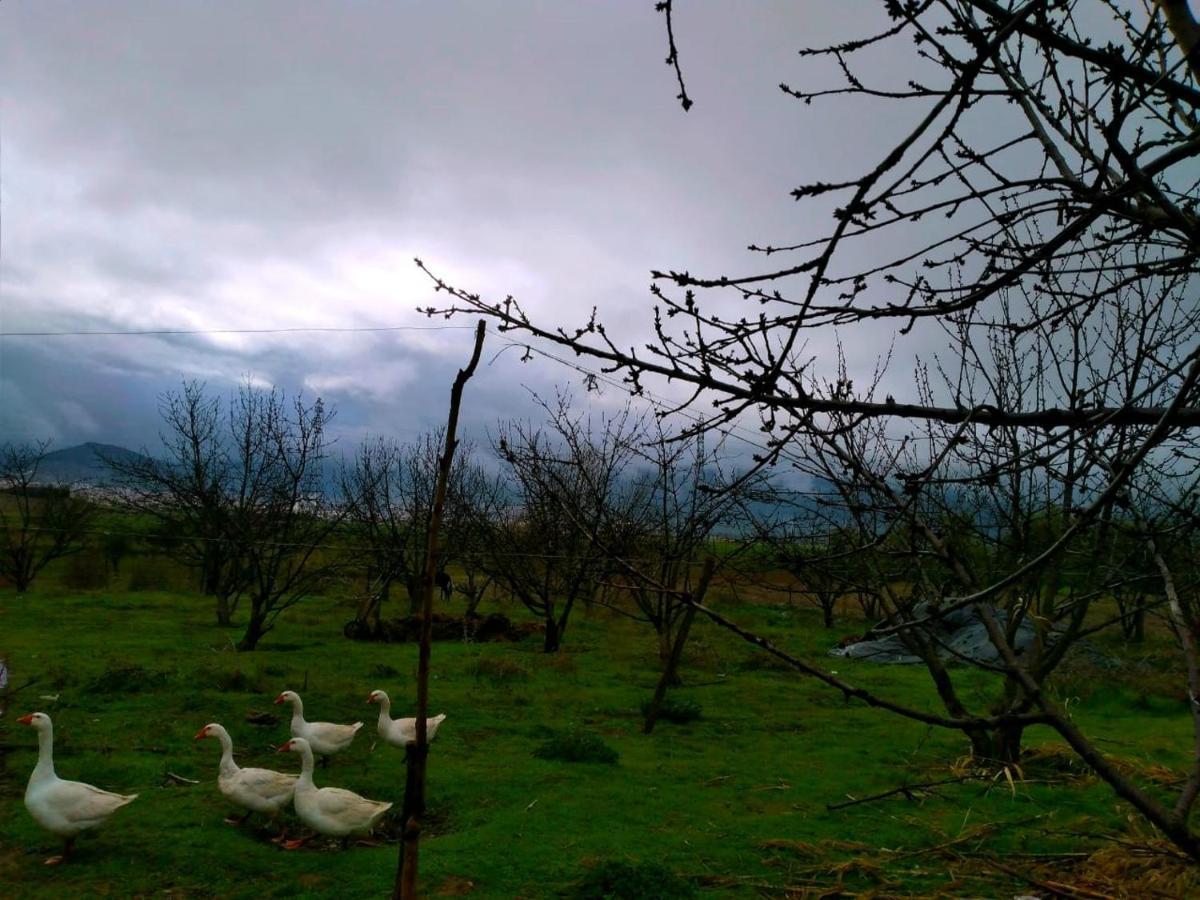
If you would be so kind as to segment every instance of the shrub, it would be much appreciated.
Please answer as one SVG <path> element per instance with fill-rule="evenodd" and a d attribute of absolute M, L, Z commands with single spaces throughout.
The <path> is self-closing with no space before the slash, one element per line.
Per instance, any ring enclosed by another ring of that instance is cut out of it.
<path fill-rule="evenodd" d="M 659 709 L 658 720 L 681 724 L 696 720 L 701 717 L 701 707 L 696 701 L 677 699 L 667 696 Z M 642 702 L 641 709 L 643 717 L 647 716 L 649 712 L 651 701 L 647 700 Z"/>
<path fill-rule="evenodd" d="M 597 736 L 578 732 L 557 733 L 532 752 L 536 758 L 566 762 L 579 762 L 609 764 L 617 764 L 619 757 L 618 753 Z"/>
<path fill-rule="evenodd" d="M 85 692 L 96 694 L 119 694 L 158 690 L 165 686 L 170 678 L 167 672 L 147 669 L 137 664 L 110 664 L 102 673 L 85 686 Z"/>
<path fill-rule="evenodd" d="M 233 692 L 264 693 L 268 691 L 262 672 L 257 671 L 249 673 L 236 666 L 232 671 L 226 670 L 207 670 L 199 673 L 209 686 L 220 692 L 227 693 Z"/>
<path fill-rule="evenodd" d="M 660 900 L 680 900 L 697 896 L 693 885 L 669 870 L 655 863 L 629 863 L 621 861 L 604 861 L 590 869 L 569 895 L 577 900 Z"/>

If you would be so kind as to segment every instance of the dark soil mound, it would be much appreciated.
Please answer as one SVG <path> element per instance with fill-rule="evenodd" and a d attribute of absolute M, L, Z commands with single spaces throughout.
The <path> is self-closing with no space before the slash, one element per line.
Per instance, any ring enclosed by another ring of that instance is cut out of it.
<path fill-rule="evenodd" d="M 437 641 L 511 642 L 522 640 L 529 635 L 541 633 L 543 627 L 535 623 L 515 623 L 502 614 L 494 613 L 484 616 L 461 617 L 434 613 L 432 627 L 432 640 Z M 402 618 L 381 621 L 377 627 L 372 627 L 370 623 L 354 620 L 344 626 L 344 636 L 354 640 L 393 642 L 415 642 L 420 640 L 421 620 L 420 616 L 407 616 Z"/>

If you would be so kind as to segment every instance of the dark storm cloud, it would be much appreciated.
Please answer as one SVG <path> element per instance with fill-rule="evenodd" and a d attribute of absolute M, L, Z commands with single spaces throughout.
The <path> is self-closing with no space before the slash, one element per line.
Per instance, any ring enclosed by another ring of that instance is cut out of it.
<path fill-rule="evenodd" d="M 900 121 L 888 110 L 799 107 L 774 87 L 803 73 L 795 52 L 800 45 L 841 38 L 863 26 L 825 4 L 688 4 L 675 20 L 695 109 L 685 115 L 678 109 L 662 23 L 649 2 L 356 4 L 149 2 L 68 3 L 46 0 L 0 6 L 1 163 L 4 213 L 0 321 L 2 331 L 284 328 L 429 324 L 412 310 L 432 297 L 410 260 L 417 254 L 454 281 L 495 294 L 515 293 L 535 313 L 574 323 L 598 305 L 618 339 L 641 342 L 649 322 L 648 270 L 658 266 L 721 273 L 762 265 L 743 250 L 747 242 L 793 242 L 818 235 L 828 223 L 787 199 L 788 190 L 806 179 L 846 177 L 875 161 Z M 183 378 L 202 378 L 225 391 L 243 377 L 324 396 L 340 408 L 338 426 L 348 438 L 371 432 L 396 434 L 440 422 L 450 379 L 469 351 L 470 331 L 453 330 L 376 336 L 303 334 L 114 338 L 6 339 L 0 343 L 1 436 L 51 434 L 63 441 L 153 435 L 154 397 Z M 523 365 L 508 351 L 472 387 L 482 412 L 467 414 L 475 426 L 530 409 L 522 382 L 544 393 L 568 373 L 543 361 Z M 505 346 L 493 334 L 488 359 Z"/>

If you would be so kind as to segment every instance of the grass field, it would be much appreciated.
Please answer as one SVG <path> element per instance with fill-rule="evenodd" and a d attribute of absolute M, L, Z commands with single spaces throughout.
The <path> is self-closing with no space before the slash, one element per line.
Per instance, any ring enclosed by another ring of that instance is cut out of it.
<path fill-rule="evenodd" d="M 847 894 L 1011 896 L 1029 887 L 985 862 L 994 856 L 1016 866 L 1094 850 L 1102 833 L 1142 833 L 1109 789 L 1064 763 L 1049 732 L 1030 731 L 1026 745 L 1044 750 L 1011 786 L 1006 777 L 953 785 L 913 800 L 902 796 L 829 812 L 825 804 L 948 776 L 967 747 L 960 738 L 843 701 L 703 623 L 697 625 L 675 696 L 700 705 L 701 718 L 683 725 L 663 723 L 651 737 L 640 734 L 640 708 L 658 677 L 652 633 L 598 608 L 579 612 L 560 655 L 545 656 L 535 638 L 519 644 L 436 644 L 432 710 L 449 714 L 430 755 L 429 836 L 422 844 L 422 877 L 428 896 L 545 897 L 570 895 L 583 878 L 613 862 L 661 865 L 702 896 L 779 896 L 786 886 L 841 885 Z M 413 695 L 416 646 L 353 643 L 340 636 L 351 610 L 333 597 L 314 597 L 285 616 L 257 653 L 237 654 L 230 645 L 240 632 L 215 628 L 207 601 L 185 592 L 69 591 L 52 585 L 24 596 L 0 595 L 0 651 L 9 654 L 16 684 L 36 676 L 0 724 L 0 895 L 21 897 L 110 896 L 330 897 L 387 896 L 396 867 L 395 842 L 340 851 L 318 841 L 290 854 L 271 844 L 262 822 L 237 829 L 221 822 L 233 810 L 216 791 L 217 744 L 191 740 L 199 727 L 213 720 L 230 728 L 241 764 L 295 770 L 298 760 L 269 750 L 288 736 L 286 719 L 270 727 L 248 724 L 247 712 L 279 712 L 270 702 L 283 688 L 298 690 L 310 720 L 367 721 L 368 729 L 315 780 L 399 803 L 404 778 L 401 752 L 375 744 L 370 689 L 387 689 L 400 716 Z M 1068 672 L 1060 684 L 1081 721 L 1106 749 L 1166 781 L 1183 761 L 1190 741 L 1186 712 L 1159 667 L 1128 665 L 1119 673 Z M 54 716 L 58 774 L 141 796 L 100 831 L 82 836 L 72 862 L 50 869 L 41 862 L 59 846 L 22 808 L 23 787 L 36 758 L 36 736 L 14 718 L 36 708 Z M 813 659 L 858 621 L 831 635 L 811 610 L 735 603 L 717 593 L 716 604 L 735 618 Z M 922 671 L 829 659 L 830 668 L 881 691 L 934 704 Z M 620 755 L 616 764 L 562 762 L 533 756 L 547 740 L 565 732 L 598 736 Z M 963 674 L 967 695 L 986 696 L 985 676 Z M 168 773 L 201 782 L 178 784 Z"/>

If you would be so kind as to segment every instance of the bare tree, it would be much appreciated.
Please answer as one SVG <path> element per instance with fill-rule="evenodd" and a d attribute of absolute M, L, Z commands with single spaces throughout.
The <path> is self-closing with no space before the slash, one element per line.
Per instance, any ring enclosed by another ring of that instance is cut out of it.
<path fill-rule="evenodd" d="M 628 549 L 637 529 L 628 527 L 628 515 L 639 507 L 636 484 L 622 478 L 636 461 L 644 424 L 627 406 L 613 415 L 597 419 L 571 412 L 570 398 L 561 394 L 554 405 L 542 403 L 548 421 L 545 430 L 517 422 L 501 425 L 495 446 L 498 454 L 508 467 L 512 504 L 499 512 L 493 529 L 487 563 L 498 582 L 544 622 L 544 648 L 547 653 L 558 651 L 576 603 L 592 601 L 598 584 L 613 566 L 605 547 Z"/>
<path fill-rule="evenodd" d="M 331 416 L 319 398 L 310 405 L 298 397 L 290 402 L 277 390 L 242 384 L 224 409 L 219 398 L 207 396 L 202 382 L 185 382 L 182 391 L 165 393 L 159 406 L 165 427 L 160 436 L 163 456 L 109 457 L 104 460 L 115 473 L 120 497 L 126 507 L 155 518 L 170 552 L 199 571 L 203 592 L 215 596 L 218 625 L 230 626 L 241 601 L 248 598 L 251 608 L 239 649 L 254 649 L 282 612 L 296 603 L 338 569 L 339 559 L 328 545 L 340 526 L 342 511 L 330 504 L 325 487 L 325 428 Z"/>
<path fill-rule="evenodd" d="M 639 537 L 635 550 L 640 570 L 651 578 L 632 578 L 618 570 L 640 616 L 653 627 L 658 638 L 660 660 L 665 663 L 671 655 L 677 623 L 688 608 L 678 595 L 692 587 L 694 570 L 699 573 L 699 561 L 716 529 L 732 525 L 732 517 L 742 497 L 756 487 L 761 479 L 754 475 L 741 477 L 726 471 L 724 443 L 719 436 L 689 431 L 671 433 L 660 418 L 655 420 L 654 429 L 638 451 L 646 467 L 634 478 L 640 488 L 635 497 L 639 502 L 625 513 L 625 528 Z M 728 554 L 721 557 L 722 565 L 732 559 Z M 614 522 L 611 531 L 621 526 Z"/>
<path fill-rule="evenodd" d="M 231 423 L 224 416 L 219 398 L 207 395 L 203 382 L 185 380 L 180 391 L 166 392 L 158 401 L 163 428 L 158 449 L 134 455 L 101 455 L 104 462 L 113 473 L 119 500 L 126 508 L 156 521 L 161 548 L 198 573 L 201 590 L 214 598 L 217 625 L 231 627 L 247 575 L 242 553 L 230 530 L 236 507 L 255 496 L 248 478 L 254 467 L 238 466 L 233 452 Z"/>
<path fill-rule="evenodd" d="M 82 550 L 95 510 L 94 504 L 75 493 L 66 485 L 45 483 L 39 479 L 39 471 L 49 447 L 49 440 L 35 443 L 8 443 L 0 446 L 0 576 L 10 579 L 19 594 L 28 591 L 38 574 L 52 561 Z"/>
<path fill-rule="evenodd" d="M 818 467 L 836 477 L 864 547 L 881 548 L 913 576 L 923 595 L 884 596 L 898 633 L 921 652 L 947 714 L 931 715 L 840 682 L 711 611 L 709 617 L 810 675 L 882 709 L 966 732 L 978 754 L 1012 758 L 1025 726 L 1047 723 L 1114 789 L 1189 854 L 1200 858 L 1200 844 L 1186 821 L 1195 788 L 1169 809 L 1112 765 L 1043 686 L 1078 634 L 1090 599 L 1113 589 L 1112 572 L 1094 564 L 1080 586 L 1081 565 L 1108 547 L 1129 489 L 1148 470 L 1170 480 L 1191 450 L 1200 420 L 1200 349 L 1190 277 L 1199 267 L 1199 24 L 1184 0 L 1155 0 L 1135 9 L 1111 0 L 1064 4 L 1038 0 L 922 0 L 882 5 L 889 20 L 838 45 L 802 50 L 803 58 L 845 80 L 833 88 L 782 90 L 804 103 L 863 96 L 915 107 L 912 123 L 863 175 L 849 180 L 803 184 L 792 195 L 833 220 L 826 234 L 788 245 L 752 246 L 780 264 L 734 275 L 655 271 L 653 340 L 640 351 L 615 342 L 596 314 L 574 327 L 535 322 L 512 297 L 494 301 L 431 277 L 452 299 L 439 313 L 491 314 L 504 328 L 593 357 L 639 392 L 655 377 L 692 386 L 711 428 L 756 417 L 765 436 L 760 461 Z M 994 710 L 969 712 L 926 629 L 927 624 L 966 609 L 987 628 L 1001 690 Z M 916 387 L 897 400 L 903 382 L 885 378 L 890 350 L 881 348 L 877 375 L 856 387 L 846 368 L 828 369 L 805 351 L 805 338 L 836 326 L 847 342 L 889 323 L 899 346 L 914 338 L 942 350 L 918 352 Z M 865 59 L 899 42 L 915 48 L 911 69 L 872 75 Z M 1033 622 L 1033 648 L 1016 645 L 1021 621 Z M 1180 523 L 1191 524 L 1176 501 L 1169 507 Z"/>
<path fill-rule="evenodd" d="M 428 529 L 444 434 L 440 431 L 425 435 L 412 444 L 398 444 L 383 438 L 362 445 L 351 463 L 343 463 L 340 480 L 348 517 L 357 542 L 365 551 L 368 563 L 368 589 L 356 618 L 375 631 L 379 626 L 380 612 L 394 582 L 403 584 L 408 594 L 410 615 L 419 611 Z M 476 476 L 472 459 L 473 448 L 468 444 L 457 453 L 449 477 L 436 570 L 443 573 L 453 557 L 463 552 L 477 514 L 473 508 L 480 502 L 486 502 L 487 481 Z"/>
<path fill-rule="evenodd" d="M 246 580 L 245 595 L 250 607 L 245 631 L 237 646 L 241 650 L 253 650 L 283 612 L 295 605 L 341 569 L 342 562 L 332 543 L 343 521 L 344 511 L 330 503 L 325 488 L 326 428 L 331 416 L 319 398 L 310 405 L 297 397 L 289 403 L 281 393 L 244 387 L 232 403 L 233 459 L 239 473 L 237 502 L 228 525 L 230 539 L 242 557 Z"/>
<path fill-rule="evenodd" d="M 482 466 L 472 462 L 464 471 L 462 481 L 462 495 L 466 500 L 461 511 L 464 520 L 457 531 L 454 559 L 463 576 L 453 581 L 453 590 L 463 596 L 465 602 L 464 620 L 476 617 L 479 606 L 495 580 L 494 570 L 488 565 L 489 553 L 496 523 L 508 504 L 504 479 L 497 473 L 491 473 Z"/>

